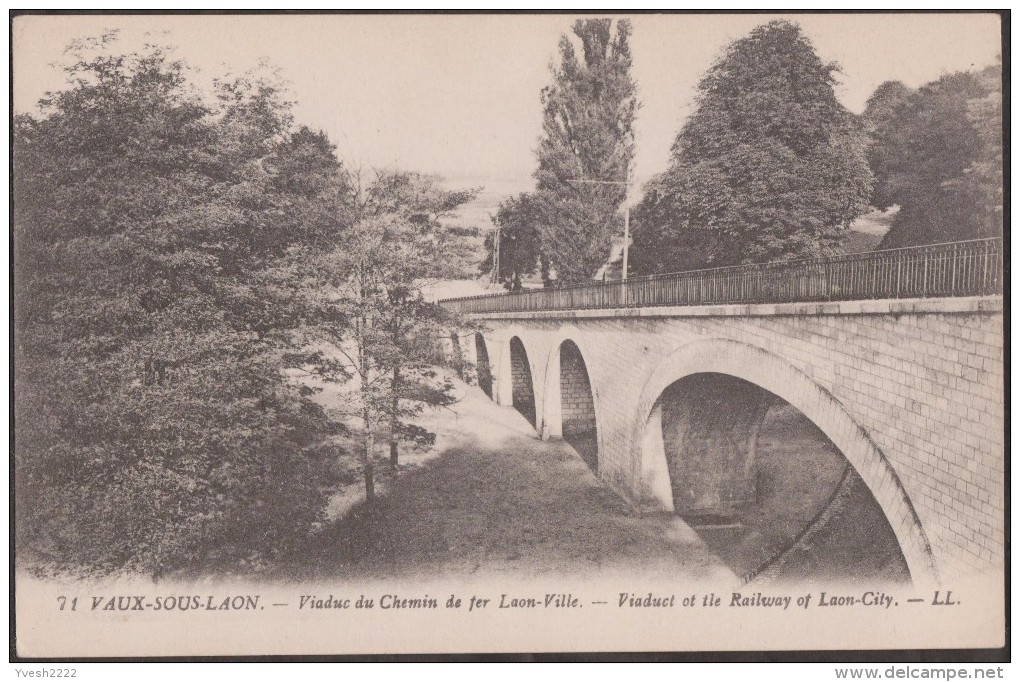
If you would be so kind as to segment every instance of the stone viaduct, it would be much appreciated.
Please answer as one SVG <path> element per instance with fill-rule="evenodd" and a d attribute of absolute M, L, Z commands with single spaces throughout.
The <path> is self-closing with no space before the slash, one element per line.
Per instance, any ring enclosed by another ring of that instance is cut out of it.
<path fill-rule="evenodd" d="M 741 483 L 753 454 L 755 400 L 737 399 L 721 412 L 710 391 L 764 390 L 792 404 L 827 436 L 866 483 L 894 532 L 915 584 L 939 584 L 958 576 L 1001 569 L 1004 559 L 1004 364 L 1002 296 L 982 295 L 947 298 L 916 298 L 810 303 L 697 305 L 468 313 L 445 347 L 477 367 L 478 384 L 500 405 L 517 408 L 534 426 L 537 438 L 557 438 L 594 426 L 595 445 L 585 459 L 605 484 L 642 512 L 724 508 L 743 494 Z M 687 397 L 669 409 L 685 412 L 678 433 L 663 435 L 664 394 L 680 390 Z M 677 467 L 666 453 L 680 446 L 683 458 L 703 459 L 700 466 Z"/>

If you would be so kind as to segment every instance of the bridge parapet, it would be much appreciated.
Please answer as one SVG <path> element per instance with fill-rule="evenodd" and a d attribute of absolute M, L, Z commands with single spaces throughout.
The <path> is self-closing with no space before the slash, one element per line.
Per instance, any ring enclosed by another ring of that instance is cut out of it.
<path fill-rule="evenodd" d="M 984 296 L 1002 294 L 1002 239 L 993 238 L 896 249 L 833 257 L 754 265 L 744 265 L 634 278 L 620 281 L 443 300 L 439 303 L 450 311 L 465 314 L 529 312 L 560 310 L 620 309 L 665 306 L 697 306 L 727 304 L 777 304 L 797 302 L 832 302 L 869 300 Z"/>

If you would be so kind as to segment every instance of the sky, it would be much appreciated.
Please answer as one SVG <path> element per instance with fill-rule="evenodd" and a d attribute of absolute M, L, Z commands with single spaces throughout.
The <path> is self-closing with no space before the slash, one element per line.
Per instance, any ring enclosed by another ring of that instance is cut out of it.
<path fill-rule="evenodd" d="M 275 65 L 290 85 L 297 122 L 327 131 L 344 162 L 438 173 L 452 186 L 485 186 L 485 192 L 471 209 L 483 221 L 503 196 L 530 188 L 541 124 L 540 90 L 551 81 L 549 66 L 557 56 L 557 41 L 581 15 L 513 15 L 139 16 L 22 16 L 14 22 L 14 109 L 29 113 L 46 91 L 62 88 L 63 76 L 57 67 L 70 40 L 120 28 L 120 45 L 130 51 L 149 39 L 178 46 L 176 54 L 197 69 L 200 84 L 222 74 L 242 72 L 262 62 Z M 916 87 L 951 72 L 982 67 L 993 62 L 1001 49 L 999 19 L 995 14 L 802 14 L 784 16 L 799 23 L 823 60 L 837 62 L 843 67 L 836 93 L 847 109 L 859 113 L 877 85 L 891 79 Z M 633 74 L 637 82 L 640 106 L 636 122 L 635 176 L 640 183 L 666 167 L 671 144 L 694 103 L 697 82 L 727 44 L 748 34 L 754 27 L 782 15 L 645 15 L 633 16 Z"/>

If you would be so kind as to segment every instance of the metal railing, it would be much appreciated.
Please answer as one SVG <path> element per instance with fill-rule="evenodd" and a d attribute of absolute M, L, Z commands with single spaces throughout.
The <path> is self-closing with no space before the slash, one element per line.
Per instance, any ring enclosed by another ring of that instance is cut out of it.
<path fill-rule="evenodd" d="M 745 265 L 632 278 L 628 280 L 469 297 L 446 299 L 439 303 L 452 312 L 468 314 L 476 313 L 640 307 L 835 301 L 991 295 L 1003 293 L 1003 253 L 1001 237 L 916 247 L 910 247 L 841 256 L 752 265 Z"/>

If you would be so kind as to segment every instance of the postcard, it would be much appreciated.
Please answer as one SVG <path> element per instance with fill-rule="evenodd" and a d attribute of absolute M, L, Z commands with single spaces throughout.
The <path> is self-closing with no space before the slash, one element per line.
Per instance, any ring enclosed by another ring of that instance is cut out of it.
<path fill-rule="evenodd" d="M 754 14 L 16 14 L 12 19 L 13 484 L 15 654 L 23 659 L 299 655 L 993 649 L 1005 646 L 1006 470 L 1003 219 L 1003 29 L 1000 13 Z"/>

